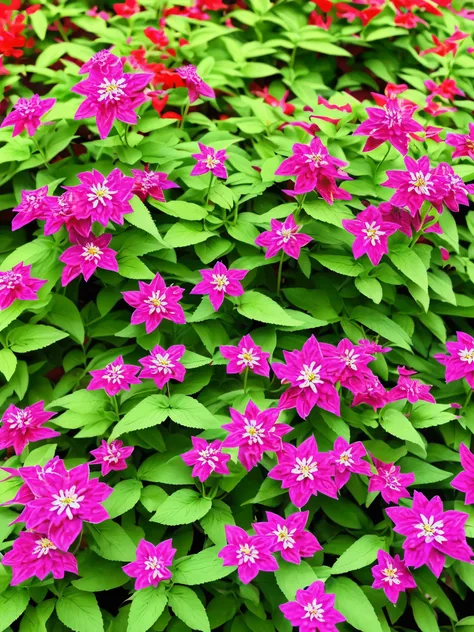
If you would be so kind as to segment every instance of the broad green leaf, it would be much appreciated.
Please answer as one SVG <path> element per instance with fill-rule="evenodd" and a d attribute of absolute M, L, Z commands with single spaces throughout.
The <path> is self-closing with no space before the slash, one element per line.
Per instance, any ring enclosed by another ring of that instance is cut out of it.
<path fill-rule="evenodd" d="M 451 477 L 453 473 L 438 468 L 417 458 L 409 456 L 405 456 L 398 463 L 404 472 L 413 472 L 415 475 L 415 485 L 432 484 L 444 480 Z"/>
<path fill-rule="evenodd" d="M 210 632 L 210 627 L 208 618 L 204 607 L 194 591 L 187 587 L 175 585 L 169 592 L 169 605 L 177 617 L 193 630 L 197 630 L 201 632 Z"/>
<path fill-rule="evenodd" d="M 161 211 L 167 214 L 184 220 L 193 221 L 198 221 L 203 219 L 208 215 L 208 211 L 204 207 L 197 204 L 181 200 L 173 200 L 165 203 L 153 201 L 152 204 Z"/>
<path fill-rule="evenodd" d="M 92 536 L 91 548 L 100 556 L 108 560 L 129 562 L 135 559 L 136 553 L 136 547 L 130 537 L 120 525 L 110 520 L 96 525 L 89 524 L 88 529 Z"/>
<path fill-rule="evenodd" d="M 300 322 L 293 319 L 274 301 L 265 295 L 255 291 L 250 291 L 245 293 L 239 299 L 237 310 L 241 315 L 251 320 L 277 325 L 288 326 L 297 326 Z"/>
<path fill-rule="evenodd" d="M 22 325 L 9 332 L 8 337 L 9 343 L 12 350 L 17 353 L 24 353 L 37 350 L 51 345 L 58 341 L 68 337 L 68 334 L 52 327 L 44 325 Z"/>
<path fill-rule="evenodd" d="M 104 628 L 101 611 L 97 603 L 95 595 L 78 590 L 72 587 L 67 587 L 61 594 L 56 604 L 56 612 L 59 619 L 62 623 L 75 632 L 103 632 Z"/>
<path fill-rule="evenodd" d="M 123 572 L 121 563 L 109 561 L 99 557 L 92 553 L 88 553 L 87 557 L 79 558 L 79 573 L 80 579 L 72 580 L 72 585 L 81 591 L 90 592 L 94 592 L 110 590 L 121 586 L 130 581 L 129 577 Z"/>
<path fill-rule="evenodd" d="M 420 287 L 426 292 L 428 291 L 428 278 L 426 269 L 422 260 L 414 249 L 410 249 L 404 244 L 397 244 L 390 249 L 389 254 L 390 259 L 397 269 L 407 276 L 411 281 Z"/>
<path fill-rule="evenodd" d="M 377 536 L 368 534 L 361 537 L 344 552 L 335 562 L 331 570 L 332 575 L 346 573 L 367 566 L 376 560 L 378 551 L 384 548 L 385 540 Z"/>
<path fill-rule="evenodd" d="M 135 506 L 139 500 L 143 486 L 141 482 L 135 479 L 126 479 L 115 485 L 114 490 L 110 496 L 104 501 L 103 505 L 109 515 L 112 519 L 127 512 Z"/>
<path fill-rule="evenodd" d="M 319 254 L 317 255 L 312 255 L 321 265 L 339 274 L 346 276 L 357 277 L 364 269 L 361 263 L 357 262 L 350 256 L 327 254 Z"/>
<path fill-rule="evenodd" d="M 366 276 L 367 277 L 359 277 L 355 279 L 355 285 L 358 290 L 365 296 L 372 300 L 374 303 L 379 304 L 383 297 L 383 290 L 381 285 L 379 281 L 375 278 Z"/>
<path fill-rule="evenodd" d="M 358 306 L 352 310 L 351 319 L 356 321 L 374 331 L 384 338 L 388 340 L 392 343 L 405 349 L 410 351 L 410 346 L 411 340 L 409 335 L 396 323 L 382 313 L 370 308 L 363 306 Z"/>
<path fill-rule="evenodd" d="M 383 632 L 383 630 L 372 605 L 360 587 L 353 581 L 345 576 L 339 578 L 329 579 L 326 584 L 326 592 L 330 594 L 334 593 L 336 597 L 335 607 L 345 616 L 349 624 L 362 632 Z"/>
<path fill-rule="evenodd" d="M 27 590 L 17 587 L 9 588 L 0 594 L 0 632 L 2 632 L 8 628 L 15 621 L 21 616 L 27 607 L 29 600 L 29 595 Z"/>
<path fill-rule="evenodd" d="M 420 632 L 439 632 L 438 622 L 432 607 L 427 601 L 419 597 L 415 594 L 410 594 L 410 602 L 412 609 L 414 618 Z"/>
<path fill-rule="evenodd" d="M 225 577 L 234 571 L 234 568 L 223 566 L 223 560 L 217 556 L 220 549 L 217 545 L 203 550 L 200 552 L 185 558 L 182 558 L 176 562 L 173 577 L 176 583 L 187 585 L 197 585 L 203 583 L 211 582 Z"/>
<path fill-rule="evenodd" d="M 9 348 L 5 348 L 0 350 L 0 371 L 4 376 L 8 382 L 15 372 L 17 364 L 17 359 L 13 352 Z"/>
<path fill-rule="evenodd" d="M 200 519 L 207 514 L 212 505 L 212 501 L 199 495 L 196 491 L 189 489 L 182 489 L 172 494 L 162 503 L 157 511 L 151 519 L 151 521 L 170 526 L 189 524 L 194 522 Z"/>
<path fill-rule="evenodd" d="M 206 429 L 220 428 L 221 422 L 204 406 L 199 402 L 191 397 L 177 394 L 171 396 L 169 403 L 170 407 L 168 411 L 169 417 L 176 423 L 188 427 Z"/>
<path fill-rule="evenodd" d="M 72 338 L 82 346 L 85 334 L 84 327 L 79 310 L 73 302 L 65 296 L 58 294 L 53 294 L 47 315 L 47 319 L 50 324 L 63 330 L 70 334 Z"/>
<path fill-rule="evenodd" d="M 235 521 L 231 509 L 226 503 L 219 499 L 214 499 L 212 506 L 207 514 L 201 518 L 200 523 L 204 531 L 212 541 L 216 545 L 221 548 L 226 545 L 227 541 L 225 533 L 225 525 L 235 525 Z"/>
<path fill-rule="evenodd" d="M 421 436 L 415 429 L 409 419 L 398 410 L 391 408 L 386 408 L 382 414 L 380 425 L 389 433 L 397 438 L 412 442 L 424 448 L 425 445 Z"/>
<path fill-rule="evenodd" d="M 155 223 L 146 205 L 141 201 L 139 197 L 135 195 L 130 201 L 130 204 L 133 209 L 133 213 L 125 214 L 125 219 L 131 224 L 155 237 L 161 243 L 163 243 Z"/>
<path fill-rule="evenodd" d="M 161 424 L 166 420 L 170 411 L 168 398 L 162 395 L 151 395 L 143 400 L 128 412 L 117 424 L 114 428 L 110 436 L 110 440 L 116 439 L 124 433 L 151 427 Z"/>
<path fill-rule="evenodd" d="M 151 628 L 158 619 L 166 607 L 167 601 L 167 597 L 163 589 L 152 587 L 147 588 L 136 591 L 133 597 L 128 619 L 127 632 L 145 632 Z"/>
<path fill-rule="evenodd" d="M 279 569 L 275 573 L 275 578 L 278 585 L 289 602 L 295 599 L 296 591 L 307 587 L 318 579 L 316 572 L 307 562 L 303 561 L 298 565 L 292 564 L 283 560 L 279 561 Z"/>

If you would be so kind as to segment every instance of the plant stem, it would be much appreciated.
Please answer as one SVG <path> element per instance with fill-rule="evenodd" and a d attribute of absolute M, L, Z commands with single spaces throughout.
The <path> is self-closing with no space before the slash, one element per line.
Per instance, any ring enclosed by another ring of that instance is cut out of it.
<path fill-rule="evenodd" d="M 117 420 L 118 422 L 120 419 L 120 412 L 119 406 L 118 397 L 116 394 L 112 399 L 114 410 L 116 414 Z"/>
<path fill-rule="evenodd" d="M 298 204 L 296 209 L 295 212 L 295 221 L 297 221 L 301 210 L 304 203 L 306 197 L 306 193 L 302 195 L 301 195 L 298 200 Z"/>
<path fill-rule="evenodd" d="M 248 394 L 247 393 L 247 385 L 249 369 L 247 366 L 244 372 L 244 380 L 243 385 L 244 395 Z"/>
<path fill-rule="evenodd" d="M 35 146 L 43 161 L 43 165 L 47 168 L 50 173 L 51 169 L 46 156 L 44 153 L 35 137 L 33 135 L 32 139 Z"/>
<path fill-rule="evenodd" d="M 384 163 L 390 151 L 391 147 L 391 146 L 389 143 L 387 151 L 384 157 L 381 162 L 377 165 L 374 173 L 374 183 L 377 184 L 376 181 L 376 177 L 381 167 Z"/>
<path fill-rule="evenodd" d="M 297 51 L 297 47 L 296 45 L 292 52 L 289 64 L 290 69 L 291 68 L 293 68 L 295 61 Z"/>
<path fill-rule="evenodd" d="M 284 252 L 282 249 L 279 265 L 277 277 L 277 287 L 276 292 L 279 297 L 280 294 L 281 283 L 282 275 L 282 270 L 284 258 Z"/>
<path fill-rule="evenodd" d="M 180 127 L 184 127 L 185 120 L 187 116 L 190 106 L 189 100 L 185 106 L 182 112 L 182 118 L 181 122 Z"/>
<path fill-rule="evenodd" d="M 469 404 L 473 393 L 473 389 L 470 389 L 466 397 L 465 401 L 463 405 L 463 409 L 465 409 Z"/>
<path fill-rule="evenodd" d="M 234 213 L 232 223 L 235 226 L 238 220 L 238 215 L 239 205 L 237 201 L 235 204 L 234 211 Z"/>
<path fill-rule="evenodd" d="M 169 380 L 166 384 L 167 388 L 167 395 L 169 399 L 171 397 L 170 392 L 170 387 Z"/>
<path fill-rule="evenodd" d="M 210 181 L 209 182 L 209 186 L 207 191 L 206 200 L 206 206 L 208 205 L 209 201 L 210 194 L 212 186 L 214 182 L 215 176 L 211 173 Z"/>

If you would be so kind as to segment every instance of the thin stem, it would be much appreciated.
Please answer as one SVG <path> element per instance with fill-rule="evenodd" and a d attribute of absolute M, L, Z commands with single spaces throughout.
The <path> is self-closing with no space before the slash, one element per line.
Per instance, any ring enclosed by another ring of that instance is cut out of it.
<path fill-rule="evenodd" d="M 306 193 L 300 196 L 299 196 L 297 208 L 296 207 L 294 218 L 295 216 L 295 221 L 297 221 L 301 210 L 305 200 L 307 194 Z"/>
<path fill-rule="evenodd" d="M 276 292 L 279 297 L 280 294 L 281 283 L 282 277 L 282 270 L 284 258 L 284 252 L 282 249 L 281 253 L 278 271 L 277 278 L 277 287 Z"/>
<path fill-rule="evenodd" d="M 43 165 L 51 172 L 51 168 L 47 160 L 47 158 L 40 146 L 36 138 L 33 135 L 32 139 L 35 146 L 43 161 Z"/>
<path fill-rule="evenodd" d="M 234 213 L 232 223 L 235 226 L 238 220 L 238 215 L 239 205 L 237 201 L 235 204 L 234 211 Z"/>
<path fill-rule="evenodd" d="M 422 210 L 420 217 L 420 228 L 415 234 L 409 246 L 410 249 L 414 247 L 418 240 L 420 236 L 422 236 L 426 227 L 424 225 L 426 217 L 428 213 L 431 208 L 431 206 L 428 208 L 430 209 Z"/>
<path fill-rule="evenodd" d="M 290 69 L 291 68 L 293 68 L 295 61 L 297 51 L 297 47 L 296 45 L 292 52 L 289 64 Z"/>
<path fill-rule="evenodd" d="M 170 392 L 170 387 L 169 380 L 166 384 L 167 390 L 167 395 L 169 399 L 171 397 Z"/>
<path fill-rule="evenodd" d="M 465 409 L 469 404 L 470 403 L 473 392 L 473 389 L 470 389 L 466 397 L 465 401 L 463 405 L 463 409 Z"/>
<path fill-rule="evenodd" d="M 190 106 L 189 100 L 185 106 L 182 112 L 182 118 L 181 122 L 180 127 L 184 127 L 185 120 L 187 116 Z"/>
<path fill-rule="evenodd" d="M 207 191 L 206 200 L 206 206 L 208 205 L 209 201 L 210 194 L 212 186 L 214 182 L 215 178 L 214 174 L 211 173 L 210 181 L 209 182 L 209 186 Z"/>
<path fill-rule="evenodd" d="M 59 20 L 58 18 L 57 23 L 58 30 L 64 42 L 69 42 L 68 37 L 65 31 L 60 19 Z"/>
<path fill-rule="evenodd" d="M 376 177 L 381 167 L 384 163 L 391 149 L 391 145 L 389 144 L 388 143 L 388 148 L 386 153 L 383 159 L 382 160 L 377 166 L 374 173 L 374 182 L 376 185 Z"/>
<path fill-rule="evenodd" d="M 120 420 L 120 411 L 118 397 L 117 395 L 114 395 L 112 399 L 112 401 L 115 413 L 118 421 Z"/>
<path fill-rule="evenodd" d="M 249 369 L 247 366 L 244 372 L 244 381 L 243 383 L 244 397 L 247 393 L 247 386 Z"/>

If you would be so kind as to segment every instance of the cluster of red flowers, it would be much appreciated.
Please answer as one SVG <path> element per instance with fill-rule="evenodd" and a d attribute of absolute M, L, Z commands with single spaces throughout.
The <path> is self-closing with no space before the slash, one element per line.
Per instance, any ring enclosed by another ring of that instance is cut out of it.
<path fill-rule="evenodd" d="M 21 3 L 20 0 L 11 0 L 10 5 L 0 4 L 0 54 L 4 56 L 19 58 L 23 55 L 23 49 L 32 47 L 34 42 L 33 38 L 27 38 L 24 34 L 26 27 L 26 14 L 30 15 L 39 9 L 41 5 L 32 5 L 27 8 L 25 12 L 20 12 Z M 0 56 L 0 74 L 10 74 L 4 69 L 2 70 L 2 59 Z"/>

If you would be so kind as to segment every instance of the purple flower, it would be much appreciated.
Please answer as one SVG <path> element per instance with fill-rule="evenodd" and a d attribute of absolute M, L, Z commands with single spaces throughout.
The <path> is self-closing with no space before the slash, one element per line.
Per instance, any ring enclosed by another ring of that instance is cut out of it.
<path fill-rule="evenodd" d="M 172 574 L 169 568 L 172 564 L 176 549 L 172 547 L 172 540 L 170 539 L 164 541 L 156 546 L 142 538 L 138 545 L 136 553 L 136 560 L 122 567 L 124 573 L 131 577 L 136 578 L 134 586 L 135 590 L 139 590 L 151 586 L 157 587 L 160 581 L 171 579 Z"/>
<path fill-rule="evenodd" d="M 354 398 L 351 406 L 353 407 L 364 403 L 373 407 L 374 411 L 385 406 L 389 402 L 388 393 L 380 382 L 379 378 L 372 373 L 364 375 L 364 386 L 362 387 L 354 393 Z"/>
<path fill-rule="evenodd" d="M 155 277 L 149 284 L 139 281 L 139 291 L 127 291 L 122 293 L 124 298 L 125 302 L 135 308 L 131 320 L 131 324 L 134 325 L 145 323 L 146 331 L 147 334 L 151 333 L 160 324 L 163 319 L 169 320 L 178 324 L 183 324 L 186 322 L 184 313 L 179 303 L 184 291 L 181 287 L 173 286 L 167 287 L 162 277 L 157 273 Z"/>
<path fill-rule="evenodd" d="M 233 296 L 239 296 L 243 294 L 244 290 L 240 282 L 247 274 L 249 270 L 228 269 L 222 262 L 216 262 L 213 268 L 199 271 L 203 279 L 191 290 L 190 294 L 208 294 L 212 305 L 217 312 L 224 301 L 224 295 Z"/>
<path fill-rule="evenodd" d="M 78 573 L 77 563 L 73 554 L 62 551 L 48 538 L 40 533 L 22 531 L 14 542 L 12 550 L 6 553 L 1 561 L 4 566 L 11 566 L 13 574 L 11 585 L 15 586 L 33 577 L 44 580 L 50 572 L 55 579 L 63 579 L 66 572 Z"/>
<path fill-rule="evenodd" d="M 474 554 L 466 541 L 465 524 L 470 514 L 452 510 L 444 511 L 441 499 L 438 495 L 429 500 L 420 492 L 415 491 L 412 508 L 400 507 L 394 507 L 386 509 L 386 513 L 395 524 L 394 531 L 407 537 L 402 545 L 405 551 L 405 565 L 418 568 L 426 564 L 436 577 L 440 576 L 447 555 L 455 559 L 470 563 Z"/>
<path fill-rule="evenodd" d="M 237 526 L 225 525 L 226 540 L 228 544 L 222 548 L 218 555 L 223 561 L 223 566 L 237 566 L 238 575 L 240 580 L 246 585 L 255 578 L 260 571 L 272 572 L 278 569 L 278 564 L 272 555 L 272 544 L 270 539 L 265 536 L 250 536 L 241 528 Z"/>
<path fill-rule="evenodd" d="M 378 265 L 384 254 L 388 254 L 388 237 L 396 232 L 399 228 L 397 224 L 385 221 L 380 210 L 375 207 L 370 205 L 363 211 L 359 213 L 355 220 L 343 219 L 342 224 L 345 230 L 356 236 L 352 246 L 354 258 L 358 259 L 366 253 L 373 265 Z"/>
<path fill-rule="evenodd" d="M 86 282 L 95 272 L 97 268 L 118 272 L 118 264 L 116 258 L 117 252 L 108 247 L 112 239 L 112 235 L 104 234 L 99 237 L 94 237 L 92 234 L 86 238 L 79 236 L 75 238 L 76 245 L 70 247 L 60 255 L 59 260 L 66 264 L 62 274 L 62 287 L 66 286 L 74 279 L 82 274 Z"/>
<path fill-rule="evenodd" d="M 37 292 L 47 281 L 31 277 L 31 265 L 25 265 L 22 261 L 8 271 L 0 271 L 0 311 L 4 310 L 10 306 L 15 300 L 38 300 Z"/>
<path fill-rule="evenodd" d="M 101 447 L 95 449 L 90 452 L 95 458 L 90 464 L 101 464 L 101 475 L 103 476 L 107 475 L 110 471 L 119 471 L 127 469 L 126 459 L 130 457 L 134 450 L 134 447 L 124 446 L 121 440 L 114 440 L 109 443 L 105 440 L 101 440 Z"/>
<path fill-rule="evenodd" d="M 350 444 L 342 437 L 338 437 L 335 441 L 333 451 L 335 473 L 334 477 L 336 486 L 339 491 L 349 480 L 351 473 L 361 474 L 369 477 L 372 475 L 370 465 L 368 462 L 362 460 L 363 457 L 367 455 L 366 449 L 360 441 Z"/>
<path fill-rule="evenodd" d="M 465 505 L 474 504 L 474 455 L 463 442 L 460 447 L 460 456 L 462 467 L 464 468 L 451 482 L 451 486 L 455 489 L 463 492 L 466 494 L 465 499 Z"/>
<path fill-rule="evenodd" d="M 21 191 L 21 203 L 11 211 L 17 214 L 12 221 L 12 230 L 15 231 L 33 221 L 40 219 L 45 219 L 54 198 L 48 196 L 48 187 L 44 186 L 35 190 Z"/>
<path fill-rule="evenodd" d="M 224 164 L 227 159 L 227 155 L 225 150 L 215 150 L 214 148 L 205 146 L 201 143 L 197 143 L 201 152 L 191 156 L 196 159 L 197 163 L 193 168 L 190 175 L 195 176 L 202 175 L 210 172 L 218 178 L 226 179 L 228 176 L 226 168 Z"/>
<path fill-rule="evenodd" d="M 140 74 L 123 73 L 123 64 L 117 63 L 102 69 L 98 65 L 91 68 L 89 77 L 72 87 L 72 91 L 86 97 L 79 107 L 74 117 L 75 120 L 95 117 L 101 140 L 106 138 L 110 132 L 115 119 L 119 120 L 126 124 L 133 125 L 137 123 L 137 116 L 134 110 L 146 101 L 144 90 L 154 75 L 148 73 Z"/>
<path fill-rule="evenodd" d="M 448 133 L 444 142 L 448 145 L 455 147 L 455 149 L 452 154 L 452 159 L 466 156 L 474 160 L 474 123 L 469 123 L 469 130 L 468 134 L 460 134 Z"/>
<path fill-rule="evenodd" d="M 376 458 L 372 457 L 377 473 L 371 476 L 369 483 L 368 491 L 373 492 L 380 491 L 384 501 L 388 503 L 398 504 L 401 498 L 409 498 L 410 494 L 406 488 L 414 483 L 416 477 L 413 473 L 402 474 L 400 466 L 396 466 L 392 463 L 384 463 Z"/>
<path fill-rule="evenodd" d="M 440 183 L 440 197 L 434 204 L 439 213 L 442 213 L 443 203 L 453 212 L 458 212 L 460 205 L 469 206 L 469 201 L 466 195 L 474 193 L 473 185 L 466 185 L 460 176 L 456 174 L 451 166 L 446 163 L 439 163 L 435 169 L 434 173 L 439 177 Z"/>
<path fill-rule="evenodd" d="M 296 591 L 296 601 L 288 602 L 279 606 L 285 617 L 290 622 L 292 626 L 298 628 L 302 632 L 337 632 L 337 624 L 346 620 L 344 616 L 334 608 L 336 598 L 334 594 L 326 594 L 325 591 L 324 583 L 320 581 L 315 581 L 306 589 Z"/>
<path fill-rule="evenodd" d="M 387 171 L 388 180 L 381 185 L 383 186 L 396 189 L 390 200 L 393 205 L 400 207 L 407 207 L 413 217 L 419 212 L 423 202 L 427 201 L 431 203 L 436 203 L 442 196 L 442 183 L 440 178 L 430 166 L 429 157 L 423 156 L 417 161 L 407 155 L 404 160 L 406 171 L 396 170 L 391 170 Z"/>
<path fill-rule="evenodd" d="M 323 550 L 317 539 L 312 533 L 304 530 L 309 516 L 309 511 L 293 513 L 286 518 L 282 518 L 276 514 L 266 511 L 267 522 L 257 522 L 252 525 L 257 535 L 265 536 L 270 538 L 273 552 L 279 551 L 283 559 L 291 563 L 297 564 L 301 564 L 301 558 L 308 557 L 312 557 L 318 551 Z"/>
<path fill-rule="evenodd" d="M 414 120 L 412 116 L 417 106 L 406 101 L 402 105 L 398 99 L 388 99 L 382 108 L 375 108 L 373 107 L 365 108 L 369 118 L 361 124 L 352 134 L 356 135 L 369 136 L 363 148 L 364 152 L 374 150 L 386 141 L 398 150 L 402 155 L 406 155 L 408 151 L 408 145 L 410 138 L 409 134 L 425 130 L 423 126 Z"/>
<path fill-rule="evenodd" d="M 389 401 L 393 402 L 398 400 L 407 399 L 409 403 L 413 404 L 421 400 L 433 403 L 437 403 L 435 399 L 429 392 L 432 387 L 429 385 L 424 384 L 419 380 L 410 378 L 409 376 L 415 374 L 415 371 L 408 371 L 403 367 L 398 367 L 399 378 L 396 387 L 395 387 L 389 391 Z"/>
<path fill-rule="evenodd" d="M 357 342 L 364 350 L 366 354 L 384 353 L 388 353 L 393 349 L 386 347 L 384 347 L 376 342 L 366 339 L 362 339 Z"/>
<path fill-rule="evenodd" d="M 281 412 L 277 407 L 261 411 L 250 399 L 243 414 L 233 408 L 229 408 L 232 422 L 221 426 L 230 433 L 224 440 L 222 446 L 227 447 L 239 447 L 238 457 L 245 468 L 249 471 L 260 461 L 265 451 L 273 451 L 278 453 L 282 448 L 282 437 L 293 429 L 286 424 L 276 422 Z"/>
<path fill-rule="evenodd" d="M 282 394 L 279 403 L 281 410 L 296 407 L 298 415 L 303 418 L 307 417 L 315 405 L 339 416 L 340 412 L 340 404 L 339 395 L 334 385 L 334 378 L 328 373 L 319 343 L 313 335 L 305 343 L 300 351 L 296 350 L 289 352 L 284 350 L 283 354 L 286 364 L 280 363 L 272 363 L 272 369 L 283 384 L 290 384 L 290 388 Z"/>
<path fill-rule="evenodd" d="M 270 367 L 268 363 L 269 353 L 263 351 L 261 347 L 255 344 L 251 336 L 247 334 L 239 342 L 237 346 L 224 345 L 219 347 L 220 352 L 223 357 L 229 360 L 226 369 L 227 374 L 239 374 L 243 372 L 247 369 L 258 375 L 269 377 Z"/>
<path fill-rule="evenodd" d="M 265 258 L 270 258 L 274 256 L 282 250 L 286 254 L 295 259 L 299 258 L 301 248 L 307 245 L 312 239 L 309 235 L 298 233 L 301 227 L 296 224 L 293 216 L 291 213 L 283 223 L 275 219 L 271 219 L 271 230 L 261 233 L 255 240 L 256 245 L 266 248 Z"/>
<path fill-rule="evenodd" d="M 168 179 L 167 173 L 161 172 L 155 172 L 147 170 L 142 170 L 132 169 L 133 179 L 134 179 L 133 192 L 137 194 L 143 202 L 148 195 L 161 202 L 166 202 L 163 191 L 174 188 L 181 188 L 177 184 Z"/>
<path fill-rule="evenodd" d="M 16 136 L 26 129 L 30 137 L 33 137 L 41 123 L 40 118 L 50 110 L 56 102 L 56 98 L 51 98 L 41 99 L 38 94 L 34 94 L 31 98 L 19 98 L 13 109 L 5 118 L 0 127 L 0 128 L 13 126 L 12 138 Z"/>
<path fill-rule="evenodd" d="M 188 466 L 193 466 L 192 477 L 198 477 L 201 482 L 207 480 L 212 473 L 223 474 L 229 474 L 227 463 L 232 456 L 221 451 L 223 446 L 221 441 L 216 440 L 209 444 L 206 440 L 198 437 L 191 437 L 193 449 L 180 455 L 182 459 Z"/>
<path fill-rule="evenodd" d="M 110 363 L 102 370 L 91 370 L 92 379 L 88 385 L 86 390 L 93 390 L 104 389 L 107 394 L 111 397 L 116 395 L 123 390 L 130 390 L 130 384 L 140 384 L 141 382 L 136 375 L 140 368 L 137 366 L 124 364 L 122 356 L 118 356 L 114 361 Z"/>
<path fill-rule="evenodd" d="M 53 417 L 57 413 L 47 412 L 44 409 L 44 400 L 22 409 L 18 408 L 14 405 L 10 404 L 4 413 L 1 420 L 2 426 L 0 429 L 0 450 L 13 446 L 15 454 L 20 455 L 26 446 L 31 442 L 47 439 L 60 436 L 60 433 L 48 428 L 42 426 L 43 424 Z"/>
<path fill-rule="evenodd" d="M 149 378 L 153 380 L 158 388 L 161 389 L 172 379 L 181 382 L 183 382 L 185 376 L 186 370 L 180 360 L 186 350 L 184 345 L 174 345 L 165 349 L 157 344 L 151 351 L 150 355 L 143 358 L 139 359 L 140 364 L 144 367 L 141 371 L 140 376 L 141 379 Z"/>
<path fill-rule="evenodd" d="M 434 358 L 446 367 L 446 382 L 456 381 L 464 377 L 471 388 L 474 388 L 474 338 L 468 334 L 463 332 L 457 332 L 457 342 L 447 342 L 446 347 L 449 355 L 441 354 L 435 354 Z"/>
<path fill-rule="evenodd" d="M 309 500 L 311 496 L 320 493 L 337 499 L 337 488 L 333 478 L 334 474 L 333 453 L 319 453 L 315 438 L 311 435 L 298 448 L 288 443 L 283 443 L 283 449 L 278 455 L 278 464 L 268 474 L 269 478 L 282 481 L 282 489 L 288 489 L 291 502 L 297 507 L 303 507 Z"/>
<path fill-rule="evenodd" d="M 371 568 L 374 579 L 372 587 L 376 589 L 383 589 L 387 597 L 393 604 L 397 603 L 400 592 L 404 592 L 409 588 L 416 588 L 417 586 L 415 581 L 405 564 L 398 555 L 392 556 L 383 550 L 379 550 L 377 556 L 378 564 Z"/>
<path fill-rule="evenodd" d="M 78 72 L 81 74 L 85 74 L 94 71 L 96 71 L 107 75 L 110 69 L 118 67 L 121 71 L 123 67 L 125 58 L 120 58 L 114 55 L 107 49 L 103 49 L 94 54 L 89 61 L 83 64 Z"/>
<path fill-rule="evenodd" d="M 374 359 L 361 348 L 355 345 L 347 339 L 342 339 L 336 347 L 327 343 L 320 343 L 320 348 L 325 359 L 325 366 L 328 373 L 333 376 L 334 382 L 340 382 L 342 386 L 346 387 L 353 391 L 359 387 L 363 386 L 363 376 L 372 373 L 366 365 Z"/>
<path fill-rule="evenodd" d="M 80 235 L 83 237 L 87 237 L 91 234 L 92 220 L 91 216 L 80 220 L 76 215 L 80 201 L 80 195 L 74 192 L 75 186 L 58 197 L 50 197 L 52 201 L 48 207 L 45 217 L 44 234 L 49 235 L 57 233 L 64 225 L 69 234 L 70 240 L 74 239 L 76 234 Z"/>
<path fill-rule="evenodd" d="M 215 98 L 215 93 L 213 89 L 201 79 L 197 73 L 196 67 L 190 64 L 187 64 L 176 69 L 176 72 L 183 81 L 188 91 L 189 102 L 194 103 L 200 96 L 211 98 Z"/>

